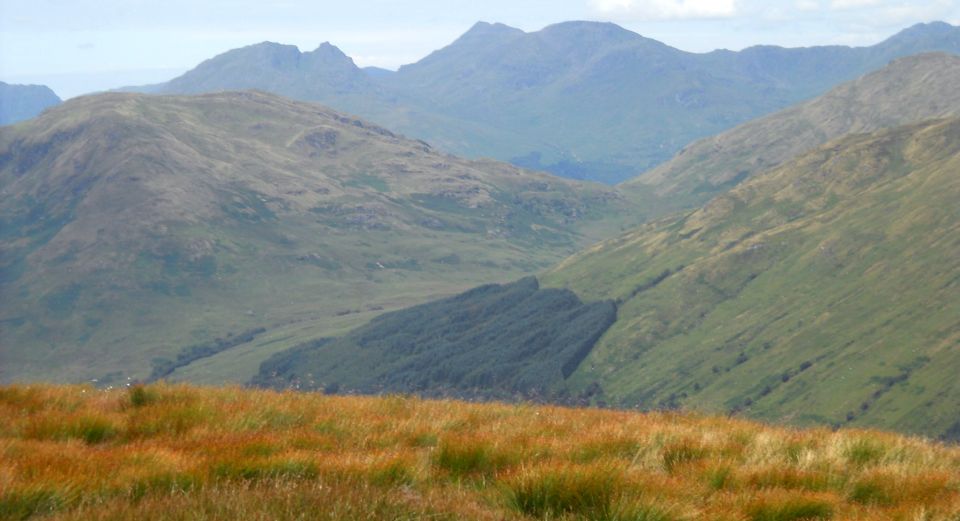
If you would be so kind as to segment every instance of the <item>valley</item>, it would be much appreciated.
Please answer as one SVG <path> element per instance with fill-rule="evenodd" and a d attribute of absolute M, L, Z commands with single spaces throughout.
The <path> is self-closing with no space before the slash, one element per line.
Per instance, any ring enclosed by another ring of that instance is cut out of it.
<path fill-rule="evenodd" d="M 174 358 L 179 351 L 262 327 L 270 332 L 257 337 L 276 350 L 303 341 L 306 334 L 334 334 L 386 310 L 400 308 L 487 282 L 509 280 L 540 270 L 596 239 L 610 235 L 632 220 L 632 204 L 613 188 L 561 179 L 487 160 L 468 162 L 360 120 L 319 106 L 259 93 L 227 93 L 192 97 L 159 97 L 129 94 L 108 94 L 74 99 L 32 121 L 0 129 L 0 188 L 6 195 L 0 204 L 3 234 L 0 252 L 2 343 L 5 347 L 0 379 L 37 379 L 125 381 L 147 377 L 153 366 Z M 198 381 L 247 380 L 268 352 L 257 351 L 257 362 L 194 375 Z"/>
<path fill-rule="evenodd" d="M 871 11 L 886 22 L 821 40 L 793 37 L 808 46 L 753 45 L 689 53 L 633 30 L 687 22 L 560 21 L 528 31 L 503 23 L 478 22 L 453 40 L 448 26 L 420 33 L 333 31 L 355 50 L 363 38 L 397 39 L 395 51 L 419 37 L 444 41 L 388 70 L 368 54 L 349 55 L 328 41 L 309 51 L 261 38 L 317 41 L 323 31 L 234 33 L 204 59 L 177 57 L 184 73 L 168 81 L 63 99 L 43 85 L 0 84 L 0 418 L 0 519 L 160 519 L 168 510 L 183 519 L 366 518 L 689 520 L 956 520 L 960 505 L 955 447 L 960 435 L 960 125 L 960 29 L 952 22 L 899 23 L 880 3 L 806 3 L 805 12 Z M 100 50 L 92 41 L 70 43 L 71 60 Z"/>
<path fill-rule="evenodd" d="M 570 291 L 591 307 L 612 303 L 616 320 L 595 319 L 590 323 L 603 329 L 583 328 L 582 358 L 531 389 L 516 386 L 507 364 L 533 365 L 547 374 L 549 365 L 568 362 L 559 350 L 549 363 L 537 359 L 531 348 L 547 337 L 532 325 L 509 334 L 504 324 L 526 314 L 505 304 L 489 312 L 467 294 L 381 317 L 378 322 L 415 324 L 411 336 L 398 327 L 377 327 L 377 320 L 332 342 L 300 348 L 274 356 L 281 364 L 265 364 L 255 383 L 276 387 L 324 388 L 463 397 L 516 396 L 555 402 L 645 409 L 693 409 L 793 424 L 878 427 L 954 440 L 959 428 L 956 390 L 949 375 L 957 372 L 957 294 L 960 218 L 950 201 L 958 197 L 956 172 L 960 164 L 957 115 L 960 102 L 952 86 L 960 70 L 960 58 L 943 54 L 925 54 L 896 61 L 886 68 L 834 89 L 822 97 L 695 144 L 659 170 L 622 186 L 627 195 L 657 186 L 680 207 L 691 198 L 711 198 L 702 208 L 650 221 L 618 237 L 591 246 L 538 275 L 538 289 Z M 445 357 L 461 357 L 465 351 L 475 358 L 457 367 L 486 375 L 487 380 L 457 377 L 466 390 L 429 375 L 461 373 L 443 368 Z M 474 352 L 459 343 L 487 327 L 499 332 Z M 433 362 L 409 376 L 404 364 L 413 364 L 421 351 Z M 733 172 L 744 173 L 736 183 L 729 183 Z M 324 385 L 303 385 L 310 377 Z"/>
<path fill-rule="evenodd" d="M 0 20 L 0 521 L 475 520 L 512 521 L 960 521 L 960 41 L 960 3 L 951 1 L 837 0 L 559 0 L 551 2 L 305 2 L 114 1 L 3 2 Z"/>

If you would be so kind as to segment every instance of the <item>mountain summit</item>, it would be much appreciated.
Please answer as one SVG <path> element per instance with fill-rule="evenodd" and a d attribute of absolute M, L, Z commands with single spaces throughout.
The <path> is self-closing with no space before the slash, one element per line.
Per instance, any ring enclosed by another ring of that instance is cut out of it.
<path fill-rule="evenodd" d="M 374 95 L 375 89 L 365 73 L 354 64 L 353 60 L 329 43 L 323 43 L 314 51 L 302 53 L 296 46 L 267 42 L 229 51 L 204 62 L 194 69 L 154 90 L 158 93 L 179 93 L 188 94 L 243 89 L 258 89 L 300 99 L 321 99 L 326 97 L 342 95 Z"/>
<path fill-rule="evenodd" d="M 486 40 L 511 37 L 524 34 L 524 31 L 501 23 L 492 23 L 480 21 L 475 24 L 466 32 L 457 39 L 452 45 L 459 45 L 466 44 L 470 42 L 481 43 Z"/>

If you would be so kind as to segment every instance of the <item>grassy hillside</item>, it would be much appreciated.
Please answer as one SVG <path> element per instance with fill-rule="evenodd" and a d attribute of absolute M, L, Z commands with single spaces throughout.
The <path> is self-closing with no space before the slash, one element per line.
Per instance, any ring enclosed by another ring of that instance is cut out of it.
<path fill-rule="evenodd" d="M 625 180 L 665 161 L 690 142 L 821 94 L 835 85 L 886 65 L 892 59 L 928 51 L 960 52 L 959 28 L 944 23 L 918 24 L 874 46 L 857 48 L 838 46 L 789 49 L 763 45 L 736 52 L 721 50 L 701 54 L 684 52 L 609 23 L 565 22 L 529 33 L 500 24 L 479 23 L 449 45 L 391 74 L 367 74 L 329 43 L 303 54 L 293 47 L 267 43 L 237 49 L 211 59 L 178 78 L 145 90 L 166 93 L 189 93 L 258 88 L 291 97 L 322 102 L 426 141 L 448 152 L 473 157 L 490 157 L 566 176 L 614 183 Z"/>
<path fill-rule="evenodd" d="M 386 310 L 404 307 L 480 284 L 513 279 L 545 267 L 598 238 L 611 235 L 631 213 L 631 206 L 612 188 L 573 182 L 491 161 L 468 161 L 434 151 L 427 145 L 323 107 L 260 93 L 226 93 L 194 97 L 171 97 L 113 94 L 77 98 L 22 124 L 0 129 L 0 217 L 0 379 L 100 379 L 102 383 L 148 376 L 154 367 L 178 366 L 168 377 L 210 382 L 248 380 L 268 354 L 311 338 L 337 334 Z"/>
<path fill-rule="evenodd" d="M 953 438 L 960 436 L 960 388 L 954 376 L 960 371 L 960 220 L 960 119 L 945 119 L 837 140 L 747 181 L 693 213 L 649 224 L 573 256 L 541 278 L 545 286 L 572 288 L 583 300 L 617 299 L 618 318 L 571 379 L 579 389 L 600 384 L 611 404 L 645 407 L 680 407 L 720 412 L 740 412 L 758 418 L 804 424 L 875 426 Z"/>
<path fill-rule="evenodd" d="M 790 430 L 728 419 L 666 413 L 650 414 L 583 409 L 422 401 L 403 397 L 362 398 L 230 389 L 154 386 L 100 392 L 90 387 L 3 387 L 0 391 L 0 519 L 185 519 L 338 519 L 613 520 L 682 521 L 906 520 L 953 521 L 960 513 L 960 450 L 922 440 L 869 431 Z"/>
<path fill-rule="evenodd" d="M 960 92 L 955 87 L 960 81 L 960 57 L 938 53 L 929 53 L 900 59 L 877 71 L 835 88 L 816 99 L 741 125 L 731 130 L 696 142 L 686 147 L 672 160 L 622 185 L 625 190 L 647 197 L 652 190 L 662 206 L 673 208 L 696 207 L 759 172 L 765 171 L 831 140 L 852 133 L 864 133 L 933 118 L 960 114 Z"/>
<path fill-rule="evenodd" d="M 418 392 L 423 395 L 449 397 L 515 399 L 519 398 L 560 399 L 564 380 L 572 374 L 603 333 L 616 320 L 616 308 L 610 301 L 585 304 L 568 290 L 549 289 L 541 290 L 534 276 L 510 284 L 482 286 L 457 296 L 382 315 L 340 339 L 320 339 L 275 355 L 263 363 L 253 384 L 278 388 L 319 389 L 340 393 Z"/>

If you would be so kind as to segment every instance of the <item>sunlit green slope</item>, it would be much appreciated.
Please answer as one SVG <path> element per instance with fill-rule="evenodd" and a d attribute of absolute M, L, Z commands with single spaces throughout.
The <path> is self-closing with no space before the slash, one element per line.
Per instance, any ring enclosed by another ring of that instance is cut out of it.
<path fill-rule="evenodd" d="M 960 427 L 960 261 L 960 119 L 944 119 L 840 139 L 757 176 L 692 213 L 643 226 L 626 235 L 586 250 L 562 263 L 543 277 L 543 285 L 570 288 L 586 301 L 611 298 L 619 300 L 618 319 L 571 379 L 577 389 L 599 382 L 609 403 L 642 407 L 684 407 L 717 411 L 741 411 L 754 417 L 795 422 L 863 425 L 957 437 Z"/>

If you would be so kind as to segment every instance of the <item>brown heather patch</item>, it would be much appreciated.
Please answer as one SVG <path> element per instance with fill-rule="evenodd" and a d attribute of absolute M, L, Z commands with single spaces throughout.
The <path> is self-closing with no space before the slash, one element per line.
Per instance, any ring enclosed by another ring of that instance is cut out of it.
<path fill-rule="evenodd" d="M 0 519 L 483 519 L 728 520 L 732 521 L 849 520 L 955 521 L 960 518 L 960 449 L 881 432 L 785 429 L 733 419 L 671 413 L 639 414 L 620 411 L 421 400 L 404 397 L 342 397 L 223 388 L 154 385 L 130 390 L 98 391 L 87 387 L 19 386 L 0 387 Z"/>

